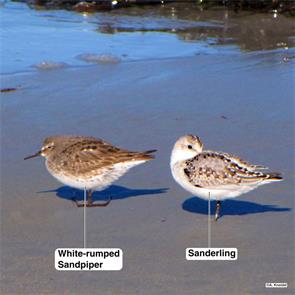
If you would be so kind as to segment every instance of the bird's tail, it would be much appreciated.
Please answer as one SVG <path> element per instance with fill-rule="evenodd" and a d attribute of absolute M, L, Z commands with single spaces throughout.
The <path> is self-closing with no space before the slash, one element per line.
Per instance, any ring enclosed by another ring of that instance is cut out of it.
<path fill-rule="evenodd" d="M 281 173 L 275 172 L 270 172 L 272 173 L 267 173 L 267 180 L 276 181 L 281 181 L 283 180 L 283 176 L 282 178 Z"/>
<path fill-rule="evenodd" d="M 155 150 L 151 150 L 145 151 L 141 153 L 140 154 L 144 160 L 150 160 L 155 158 L 155 156 L 150 154 L 157 152 L 156 151 L 158 150 L 153 149 Z"/>
<path fill-rule="evenodd" d="M 154 150 L 149 150 L 142 153 L 144 154 L 149 154 L 157 152 L 157 151 L 155 148 Z"/>

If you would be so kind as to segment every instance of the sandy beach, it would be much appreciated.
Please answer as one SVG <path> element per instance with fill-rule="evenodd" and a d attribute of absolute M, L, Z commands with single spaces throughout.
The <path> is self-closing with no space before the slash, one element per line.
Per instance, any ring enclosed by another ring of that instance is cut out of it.
<path fill-rule="evenodd" d="M 1 181 L 1 256 L 4 267 L 2 294 L 265 294 L 264 284 L 270 281 L 287 282 L 290 288 L 280 290 L 284 294 L 292 294 L 294 290 L 294 213 L 294 132 L 292 64 L 279 62 L 276 54 L 267 56 L 211 58 L 207 56 L 159 61 L 134 62 L 77 69 L 69 69 L 4 77 L 4 86 L 20 85 L 20 90 L 2 96 L 3 122 L 1 160 L 2 164 Z M 124 269 L 120 272 L 57 272 L 53 265 L 53 251 L 60 247 L 83 247 L 83 210 L 74 207 L 70 199 L 74 191 L 57 183 L 46 171 L 43 158 L 24 162 L 23 157 L 37 151 L 44 137 L 53 134 L 80 134 L 101 137 L 119 146 L 135 150 L 158 149 L 156 160 L 134 169 L 97 198 L 111 193 L 114 199 L 108 208 L 88 209 L 88 247 L 121 247 L 124 252 Z M 198 133 L 208 148 L 227 151 L 241 155 L 246 159 L 265 164 L 282 173 L 286 181 L 263 187 L 244 196 L 224 203 L 224 215 L 219 222 L 212 224 L 212 245 L 219 247 L 238 247 L 239 259 L 235 262 L 189 262 L 184 259 L 185 248 L 207 246 L 207 203 L 188 194 L 173 182 L 169 169 L 169 157 L 172 146 L 177 137 L 186 133 Z"/>
<path fill-rule="evenodd" d="M 294 269 L 294 169 L 295 165 L 294 144 L 294 51 L 290 50 L 288 54 L 279 50 L 247 53 L 198 54 L 190 56 L 123 61 L 116 64 L 99 64 L 44 71 L 27 71 L 2 75 L 0 88 L 17 87 L 16 91 L 1 94 L 1 294 L 80 294 L 119 295 L 274 294 L 295 294 Z M 83 210 L 74 206 L 71 200 L 74 196 L 83 199 L 83 193 L 60 184 L 46 171 L 43 157 L 24 162 L 24 157 L 37 151 L 45 137 L 58 134 L 89 135 L 104 139 L 118 146 L 137 151 L 158 149 L 155 160 L 135 168 L 105 191 L 95 194 L 95 198 L 103 200 L 109 195 L 114 199 L 107 208 L 87 208 L 87 246 L 95 248 L 121 248 L 124 253 L 124 270 L 116 272 L 60 272 L 54 269 L 54 252 L 56 248 L 83 248 Z M 230 152 L 258 164 L 263 164 L 283 174 L 284 181 L 262 187 L 238 198 L 224 202 L 221 220 L 212 224 L 212 247 L 238 247 L 239 255 L 238 261 L 186 261 L 185 256 L 186 247 L 207 247 L 207 203 L 185 191 L 174 182 L 170 173 L 169 159 L 172 146 L 178 137 L 187 133 L 198 134 L 208 149 Z M 288 282 L 288 288 L 278 290 L 264 288 L 267 282 Z"/>

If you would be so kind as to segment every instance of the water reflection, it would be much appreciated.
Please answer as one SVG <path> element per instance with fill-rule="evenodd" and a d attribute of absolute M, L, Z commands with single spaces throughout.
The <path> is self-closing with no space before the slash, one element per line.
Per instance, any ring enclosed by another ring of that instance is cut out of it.
<path fill-rule="evenodd" d="M 196 5 L 190 4 L 169 4 L 171 5 L 136 7 L 132 7 L 113 11 L 109 13 L 97 14 L 98 32 L 106 34 L 114 34 L 122 32 L 163 32 L 175 34 L 182 40 L 189 42 L 205 41 L 211 45 L 237 45 L 244 51 L 264 50 L 293 47 L 295 43 L 294 38 L 294 18 L 281 15 L 276 11 L 272 14 L 247 12 L 247 11 L 236 12 L 219 8 L 215 9 L 205 10 Z"/>

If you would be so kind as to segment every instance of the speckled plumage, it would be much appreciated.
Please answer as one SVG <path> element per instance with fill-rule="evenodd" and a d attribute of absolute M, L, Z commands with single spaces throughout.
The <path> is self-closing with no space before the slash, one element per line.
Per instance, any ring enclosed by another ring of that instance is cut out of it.
<path fill-rule="evenodd" d="M 264 173 L 251 169 L 251 167 L 257 167 L 256 165 L 244 164 L 246 162 L 238 161 L 240 162 L 235 161 L 235 157 L 233 157 L 229 154 L 225 154 L 218 152 L 204 151 L 193 158 L 185 161 L 184 166 L 185 164 L 184 172 L 187 176 L 190 182 L 194 185 L 200 187 L 214 188 L 219 186 L 236 184 L 241 185 L 251 184 L 274 177 L 274 174 Z"/>
<path fill-rule="evenodd" d="M 219 201 L 229 198 L 233 198 L 250 191 L 261 185 L 272 182 L 282 180 L 282 178 L 279 173 L 264 173 L 258 170 L 267 169 L 265 166 L 251 164 L 236 156 L 226 153 L 207 150 L 203 150 L 203 144 L 197 136 L 189 135 L 179 138 L 176 142 L 172 151 L 170 164 L 173 177 L 182 187 L 193 194 L 208 200 L 210 192 L 210 199 Z"/>
<path fill-rule="evenodd" d="M 26 158 L 25 159 L 40 155 L 46 157 L 46 166 L 49 172 L 58 180 L 64 184 L 78 189 L 95 190 L 101 190 L 107 187 L 116 180 L 127 172 L 131 168 L 154 158 L 150 153 L 154 152 L 155 150 L 143 152 L 134 152 L 119 148 L 112 145 L 103 140 L 92 137 L 78 136 L 53 136 L 45 139 L 43 144 L 41 150 L 34 155 Z"/>

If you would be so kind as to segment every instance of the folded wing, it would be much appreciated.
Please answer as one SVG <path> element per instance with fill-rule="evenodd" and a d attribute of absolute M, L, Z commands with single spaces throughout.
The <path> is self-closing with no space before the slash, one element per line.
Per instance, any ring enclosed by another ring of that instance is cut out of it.
<path fill-rule="evenodd" d="M 146 161 L 150 160 L 155 157 L 149 154 L 155 151 L 154 150 L 141 153 L 139 152 L 134 152 L 118 148 L 102 140 L 91 137 L 81 137 L 81 140 L 64 147 L 62 151 L 58 155 L 59 158 L 57 162 L 61 165 L 72 165 L 68 171 L 73 171 L 73 173 L 85 173 L 89 172 L 103 168 L 107 169 L 108 166 L 111 170 L 114 165 L 120 163 L 142 161 Z M 65 157 L 69 161 L 64 161 Z"/>
<path fill-rule="evenodd" d="M 186 161 L 186 167 L 184 172 L 190 183 L 197 187 L 202 187 L 211 188 L 223 186 L 240 185 L 255 185 L 263 181 L 273 181 L 282 179 L 279 173 L 264 173 L 253 170 L 256 165 L 252 165 L 236 157 L 232 158 L 229 154 L 210 152 L 201 153 L 192 159 Z"/>

